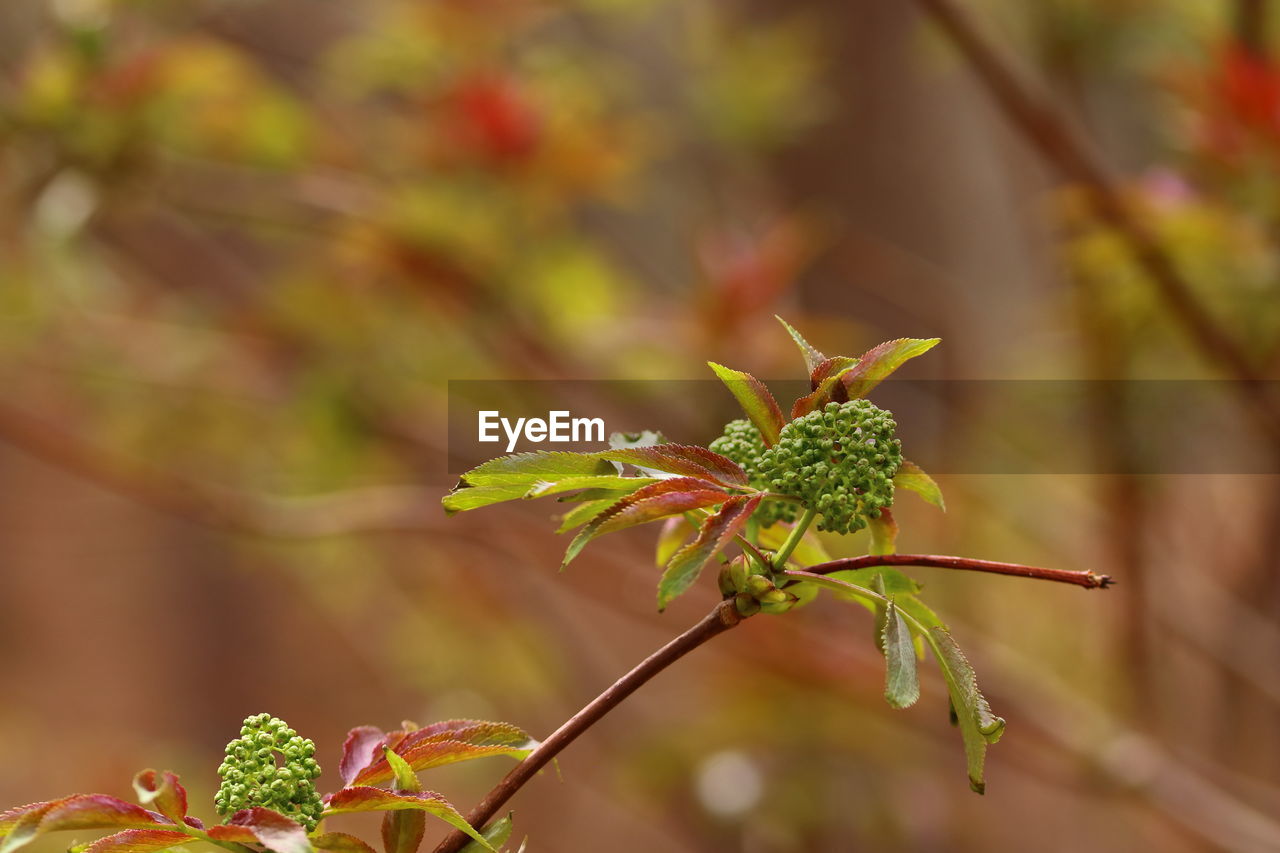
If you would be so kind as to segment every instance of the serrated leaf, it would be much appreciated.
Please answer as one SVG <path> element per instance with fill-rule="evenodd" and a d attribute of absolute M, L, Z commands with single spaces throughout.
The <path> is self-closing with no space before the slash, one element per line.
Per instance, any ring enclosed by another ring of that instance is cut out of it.
<path fill-rule="evenodd" d="M 413 810 L 386 811 L 381 822 L 380 831 L 384 853 L 417 853 L 425 835 L 426 827 L 426 816 L 424 812 Z"/>
<path fill-rule="evenodd" d="M 509 814 L 489 824 L 481 833 L 484 838 L 492 848 L 497 849 L 510 838 L 514 827 L 512 814 Z M 478 842 L 471 841 L 459 853 L 480 853 L 483 849 Z"/>
<path fill-rule="evenodd" d="M 896 539 L 899 531 L 898 526 L 890 509 L 886 507 L 881 510 L 879 517 L 866 519 L 870 537 L 869 554 L 880 555 L 894 554 L 896 547 Z"/>
<path fill-rule="evenodd" d="M 664 522 L 658 538 L 655 555 L 655 560 L 657 567 L 662 568 L 669 562 L 671 558 L 695 533 L 695 528 L 682 516 L 669 518 Z"/>
<path fill-rule="evenodd" d="M 172 823 L 162 815 L 117 798 L 98 794 L 82 794 L 44 803 L 30 805 L 0 815 L 0 826 L 7 826 L 0 848 L 0 853 L 9 853 L 26 845 L 44 833 L 64 830 L 137 829 L 172 827 Z"/>
<path fill-rule="evenodd" d="M 810 528 L 802 537 L 792 554 L 789 562 L 807 566 L 831 561 L 831 557 L 816 534 Z M 790 534 L 793 524 L 787 523 L 778 523 L 759 529 L 757 536 L 760 547 L 775 551 L 780 548 Z"/>
<path fill-rule="evenodd" d="M 244 833 L 248 832 L 252 840 L 277 853 L 314 853 L 304 828 L 295 821 L 273 810 L 261 807 L 255 807 L 239 811 L 232 815 L 225 825 L 211 827 L 206 834 L 211 838 L 245 844 Z"/>
<path fill-rule="evenodd" d="M 182 822 L 187 813 L 188 807 L 187 792 L 181 784 L 177 775 L 169 771 L 159 774 L 154 770 L 147 769 L 134 776 L 133 786 L 141 805 L 153 808 L 177 823 Z"/>
<path fill-rule="evenodd" d="M 779 316 L 774 317 L 780 322 L 798 346 L 805 360 L 807 372 L 812 373 L 820 363 L 826 360 L 825 356 L 810 344 L 805 339 L 799 332 Z"/>
<path fill-rule="evenodd" d="M 978 689 L 976 674 L 948 631 L 941 627 L 931 627 L 926 637 L 938 661 L 948 688 L 955 717 L 963 738 L 971 789 L 980 794 L 985 792 L 984 770 L 986 747 L 1000 739 L 1006 722 L 992 713 L 989 705 Z"/>
<path fill-rule="evenodd" d="M 694 445 L 668 443 L 654 446 L 612 449 L 594 454 L 600 458 L 609 461 L 631 464 L 639 468 L 684 477 L 692 477 L 707 480 L 719 485 L 734 488 L 747 488 L 749 484 L 745 471 L 734 461 L 705 448 Z"/>
<path fill-rule="evenodd" d="M 945 504 L 941 490 L 937 483 L 915 463 L 908 461 L 904 461 L 893 479 L 894 488 L 906 489 L 915 492 L 927 502 L 945 511 Z"/>
<path fill-rule="evenodd" d="M 893 707 L 901 709 L 909 707 L 919 699 L 920 691 L 916 663 L 915 649 L 912 636 L 892 597 L 890 597 L 886 606 L 882 642 L 883 651 L 886 661 L 886 679 L 885 696 L 888 703 Z"/>
<path fill-rule="evenodd" d="M 379 747 L 384 741 L 385 733 L 376 727 L 368 726 L 360 726 L 350 730 L 344 743 L 342 755 L 339 766 L 339 773 L 344 787 L 353 783 L 357 775 L 379 756 Z"/>
<path fill-rule="evenodd" d="M 391 748 L 383 747 L 383 755 L 393 775 L 393 791 L 415 793 L 422 790 L 421 784 L 415 772 L 403 758 Z"/>
<path fill-rule="evenodd" d="M 527 490 L 523 497 L 527 499 L 531 499 L 578 490 L 595 489 L 606 489 L 624 495 L 641 487 L 656 482 L 658 478 L 644 477 L 630 477 L 613 474 L 576 477 L 570 477 L 557 481 L 538 481 Z"/>
<path fill-rule="evenodd" d="M 658 588 L 658 610 L 663 611 L 669 603 L 688 589 L 696 580 L 707 562 L 731 543 L 736 534 L 759 505 L 761 498 L 757 495 L 752 497 L 740 496 L 727 499 L 718 512 L 704 520 L 695 539 L 673 555 L 660 581 Z"/>
<path fill-rule="evenodd" d="M 85 847 L 83 853 L 152 853 L 173 848 L 196 840 L 191 836 L 178 831 L 153 829 L 130 829 L 113 834 L 97 840 Z"/>
<path fill-rule="evenodd" d="M 312 846 L 318 850 L 330 851 L 330 853 L 375 853 L 374 849 L 364 841 L 355 836 L 340 832 L 329 832 L 320 835 L 311 837 Z"/>
<path fill-rule="evenodd" d="M 621 496 L 587 501 L 579 504 L 561 516 L 561 523 L 556 532 L 561 534 L 586 524 L 619 500 Z"/>
<path fill-rule="evenodd" d="M 428 791 L 413 793 L 397 793 L 378 788 L 363 786 L 356 786 L 342 789 L 330 796 L 324 814 L 329 815 L 376 811 L 419 810 L 438 818 L 480 842 L 484 850 L 494 850 L 491 846 L 442 795 Z"/>
<path fill-rule="evenodd" d="M 523 498 L 528 489 L 528 484 L 515 484 L 471 486 L 462 484 L 442 498 L 442 505 L 447 515 Z"/>
<path fill-rule="evenodd" d="M 452 720 L 438 723 L 407 733 L 392 733 L 388 740 L 397 755 L 414 771 L 490 756 L 506 756 L 522 759 L 538 745 L 525 731 L 511 724 L 469 720 Z M 364 785 L 383 783 L 394 778 L 393 768 L 384 755 L 362 770 L 354 780 L 355 784 Z"/>
<path fill-rule="evenodd" d="M 680 514 L 691 510 L 723 503 L 731 496 L 709 481 L 687 477 L 677 477 L 657 482 L 642 488 L 620 500 L 588 523 L 569 545 L 562 563 L 562 568 L 570 563 L 591 540 L 606 533 Z"/>
<path fill-rule="evenodd" d="M 846 399 L 841 377 L 857 365 L 858 359 L 844 356 L 837 356 L 828 359 L 815 367 L 811 373 L 811 392 L 795 401 L 791 411 L 791 419 L 795 419 L 818 409 L 831 402 L 841 402 Z"/>
<path fill-rule="evenodd" d="M 770 447 L 777 442 L 781 430 L 785 423 L 781 410 L 773 396 L 765 385 L 753 376 L 745 372 L 732 369 L 709 361 L 708 364 L 737 400 L 751 422 L 759 431 L 766 447 Z"/>
<path fill-rule="evenodd" d="M 940 338 L 921 339 L 903 338 L 882 343 L 863 354 L 853 369 L 842 373 L 840 380 L 849 400 L 865 397 L 871 390 L 905 362 L 928 351 L 940 342 Z"/>
<path fill-rule="evenodd" d="M 462 481 L 472 486 L 523 485 L 527 488 L 537 481 L 557 481 L 564 478 L 609 473 L 611 466 L 604 466 L 597 454 L 559 451 L 534 451 L 496 457 L 466 472 L 462 477 Z"/>

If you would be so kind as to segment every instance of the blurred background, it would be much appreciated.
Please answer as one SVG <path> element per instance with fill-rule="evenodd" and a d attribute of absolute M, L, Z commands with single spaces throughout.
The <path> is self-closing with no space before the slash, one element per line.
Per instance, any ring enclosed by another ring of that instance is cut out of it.
<path fill-rule="evenodd" d="M 1109 171 L 1096 181 L 1063 166 L 1058 124 L 1028 137 L 938 25 L 937 2 L 710 0 L 49 0 L 8 0 L 0 11 L 0 805 L 93 790 L 128 797 L 130 776 L 144 766 L 177 770 L 208 819 L 221 749 L 247 714 L 270 710 L 318 742 L 330 790 L 347 728 L 464 716 L 510 720 L 541 737 L 714 602 L 710 578 L 661 616 L 653 611 L 652 529 L 610 536 L 560 575 L 552 506 L 533 501 L 445 519 L 447 380 L 703 379 L 708 357 L 769 379 L 801 379 L 801 362 L 772 317 L 781 312 L 827 354 L 856 354 L 885 338 L 942 336 L 944 344 L 902 372 L 921 379 L 1254 379 L 1280 376 L 1280 16 L 1267 0 L 964 0 L 966 17 Z M 863 611 L 822 600 L 787 618 L 757 618 L 679 664 L 615 711 L 512 802 L 531 851 L 1216 850 L 1280 850 L 1280 410 L 1258 384 L 1222 403 L 1258 473 L 1169 474 L 1135 469 L 1125 382 L 1097 383 L 1079 418 L 1036 440 L 1080 443 L 1097 461 L 1092 470 L 942 475 L 946 516 L 908 497 L 899 505 L 900 548 L 1112 573 L 1120 585 L 1104 593 L 992 576 L 913 571 L 966 650 L 1008 732 L 989 754 L 987 796 L 972 795 L 940 681 L 930 674 L 917 707 L 895 713 L 881 699 L 883 670 Z M 466 810 L 509 768 L 498 759 L 431 771 L 425 781 Z M 1017 431 L 1018 415 L 968 399 L 945 428 L 957 451 L 993 424 Z M 708 443 L 720 426 L 686 401 L 689 442 Z M 863 553 L 864 541 L 831 539 L 835 554 Z"/>

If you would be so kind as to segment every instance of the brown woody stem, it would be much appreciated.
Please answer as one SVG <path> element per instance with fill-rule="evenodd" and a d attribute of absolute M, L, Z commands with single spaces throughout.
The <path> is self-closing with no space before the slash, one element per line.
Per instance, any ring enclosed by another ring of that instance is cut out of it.
<path fill-rule="evenodd" d="M 693 650 L 720 634 L 734 627 L 745 618 L 739 614 L 733 600 L 722 602 L 699 622 L 650 656 L 607 689 L 562 725 L 506 776 L 466 818 L 475 828 L 481 828 L 493 818 L 507 801 L 557 754 L 653 677 Z M 454 831 L 435 848 L 435 853 L 456 853 L 470 840 L 462 832 Z"/>
<path fill-rule="evenodd" d="M 839 559 L 807 567 L 805 571 L 816 574 L 828 574 L 839 571 L 880 566 L 914 566 L 985 572 L 1073 584 L 1088 588 L 1105 588 L 1114 583 L 1110 576 L 1089 571 L 1076 571 L 1038 567 L 1021 564 L 992 561 L 946 555 L 906 554 L 888 554 Z"/>

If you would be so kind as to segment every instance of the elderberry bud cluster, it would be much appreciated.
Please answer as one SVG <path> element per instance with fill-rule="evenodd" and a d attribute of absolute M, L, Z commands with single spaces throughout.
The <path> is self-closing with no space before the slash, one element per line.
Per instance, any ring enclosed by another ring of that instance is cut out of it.
<path fill-rule="evenodd" d="M 246 718 L 238 738 L 227 744 L 225 759 L 218 769 L 222 783 L 215 797 L 215 805 L 219 814 L 226 816 L 245 808 L 260 807 L 271 809 L 293 819 L 310 831 L 316 828 L 323 806 L 313 781 L 320 775 L 321 769 L 314 757 L 316 749 L 314 742 L 300 736 L 282 720 L 264 713 Z"/>
<path fill-rule="evenodd" d="M 893 478 L 902 462 L 901 443 L 895 436 L 896 423 L 889 413 L 862 399 L 831 404 L 791 421 L 781 431 L 778 442 L 760 455 L 757 471 L 767 490 L 798 497 L 820 514 L 818 529 L 846 533 L 863 528 L 868 518 L 878 518 L 882 509 L 892 504 L 894 496 Z"/>
<path fill-rule="evenodd" d="M 730 459 L 739 464 L 747 474 L 749 483 L 754 488 L 767 491 L 771 488 L 760 473 L 761 459 L 767 451 L 762 435 L 756 427 L 746 419 L 737 419 L 726 424 L 723 434 L 708 445 L 709 449 Z M 799 505 L 788 501 L 769 500 L 762 503 L 754 516 L 763 527 L 779 521 L 794 522 L 799 515 Z"/>

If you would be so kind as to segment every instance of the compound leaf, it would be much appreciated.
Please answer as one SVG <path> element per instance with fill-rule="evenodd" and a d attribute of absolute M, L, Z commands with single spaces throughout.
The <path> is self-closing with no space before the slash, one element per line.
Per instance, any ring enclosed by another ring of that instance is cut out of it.
<path fill-rule="evenodd" d="M 986 747 L 1001 738 L 1006 722 L 993 714 L 987 701 L 979 690 L 974 670 L 945 627 L 937 626 L 929 629 L 926 638 L 938 661 L 948 688 L 955 720 L 961 731 L 965 749 L 970 786 L 979 795 L 985 791 L 984 770 Z"/>
<path fill-rule="evenodd" d="M 913 639 L 904 619 L 898 610 L 894 598 L 889 597 L 885 612 L 883 632 L 881 636 L 886 663 L 886 679 L 885 698 L 892 707 L 901 709 L 909 707 L 918 700 L 920 693 Z"/>
<path fill-rule="evenodd" d="M 825 361 L 826 357 L 809 343 L 799 332 L 779 316 L 774 317 L 780 322 L 798 346 L 805 360 L 807 371 L 811 373 L 816 369 L 818 365 Z"/>
<path fill-rule="evenodd" d="M 766 447 L 772 446 L 778 440 L 779 434 L 785 422 L 780 408 L 773 396 L 762 382 L 746 372 L 736 370 L 711 362 L 707 363 L 738 401 L 751 422 L 760 432 Z"/>
<path fill-rule="evenodd" d="M 940 342 L 939 338 L 923 339 L 903 338 L 882 343 L 863 354 L 854 368 L 841 374 L 840 380 L 848 399 L 857 399 L 865 396 L 877 385 L 908 360 L 926 352 Z"/>
<path fill-rule="evenodd" d="M 945 511 L 945 504 L 940 487 L 926 472 L 913 462 L 904 461 L 893 479 L 894 488 L 906 489 L 915 492 L 927 502 Z"/>
<path fill-rule="evenodd" d="M 704 520 L 695 539 L 673 555 L 660 581 L 658 589 L 658 610 L 664 610 L 669 603 L 688 589 L 697 579 L 706 563 L 727 546 L 759 505 L 761 497 L 757 495 L 751 497 L 741 496 L 729 498 L 717 512 Z"/>
<path fill-rule="evenodd" d="M 442 795 L 428 791 L 413 793 L 397 793 L 374 787 L 358 786 L 345 788 L 331 795 L 324 813 L 328 815 L 374 811 L 419 810 L 435 816 L 480 842 L 483 849 L 490 851 L 494 849 Z"/>

